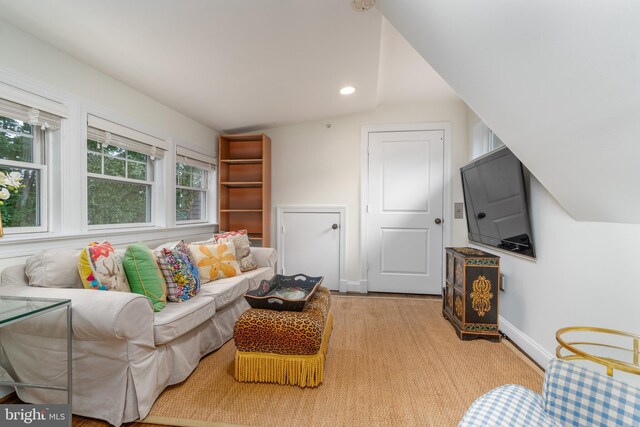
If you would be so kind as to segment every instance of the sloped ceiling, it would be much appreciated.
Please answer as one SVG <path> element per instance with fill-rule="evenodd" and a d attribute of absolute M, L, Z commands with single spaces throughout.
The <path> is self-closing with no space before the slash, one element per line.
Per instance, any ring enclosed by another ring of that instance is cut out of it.
<path fill-rule="evenodd" d="M 576 220 L 630 223 L 640 223 L 640 24 L 640 2 L 629 0 L 611 2 L 575 0 L 558 1 L 542 0 L 533 2 L 492 0 L 377 0 L 378 9 L 459 95 L 512 150 L 559 202 Z"/>

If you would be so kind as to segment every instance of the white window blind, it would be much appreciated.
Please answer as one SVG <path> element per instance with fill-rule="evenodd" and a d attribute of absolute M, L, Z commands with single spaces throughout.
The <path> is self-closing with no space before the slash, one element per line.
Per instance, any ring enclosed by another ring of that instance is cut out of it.
<path fill-rule="evenodd" d="M 87 135 L 88 139 L 93 140 L 103 145 L 107 146 L 111 145 L 116 146 L 150 156 L 153 159 L 163 159 L 168 146 L 166 141 L 118 124 L 92 115 L 88 115 L 88 124 Z"/>
<path fill-rule="evenodd" d="M 216 161 L 215 157 L 206 155 L 189 149 L 181 146 L 176 146 L 176 161 L 185 164 L 189 166 L 197 167 L 206 170 L 215 170 Z"/>
<path fill-rule="evenodd" d="M 60 128 L 62 117 L 52 113 L 44 111 L 25 105 L 1 98 L 0 99 L 0 116 L 3 116 L 15 119 L 35 126 L 39 126 L 43 129 L 55 130 Z"/>

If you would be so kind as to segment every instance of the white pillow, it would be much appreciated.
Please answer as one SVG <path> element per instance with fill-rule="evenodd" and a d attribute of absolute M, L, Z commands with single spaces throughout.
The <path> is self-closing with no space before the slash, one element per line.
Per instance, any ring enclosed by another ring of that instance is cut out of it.
<path fill-rule="evenodd" d="M 80 251 L 73 249 L 59 249 L 53 249 L 45 250 L 34 255 L 27 259 L 25 266 L 25 272 L 29 279 L 29 285 L 37 287 L 60 288 L 83 288 L 82 281 L 78 273 L 78 262 Z"/>

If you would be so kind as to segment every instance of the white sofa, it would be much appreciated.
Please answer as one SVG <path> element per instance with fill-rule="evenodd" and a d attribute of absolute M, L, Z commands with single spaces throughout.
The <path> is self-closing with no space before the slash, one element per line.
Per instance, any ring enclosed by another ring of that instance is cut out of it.
<path fill-rule="evenodd" d="M 45 288 L 30 286 L 23 265 L 10 266 L 1 272 L 0 295 L 54 298 L 67 298 L 72 300 L 73 341 L 73 413 L 104 420 L 114 425 L 145 418 L 158 395 L 168 386 L 181 382 L 194 370 L 202 356 L 219 348 L 232 337 L 234 322 L 249 307 L 242 295 L 248 290 L 258 286 L 261 280 L 271 278 L 275 272 L 276 254 L 272 248 L 251 248 L 259 267 L 236 277 L 218 280 L 202 285 L 199 293 L 190 300 L 179 303 L 169 303 L 161 312 L 154 313 L 149 299 L 139 294 L 78 289 Z M 0 329 L 0 362 L 15 381 L 30 383 L 50 383 L 66 387 L 66 325 L 64 309 L 39 316 L 32 321 L 19 322 Z M 66 403 L 66 391 L 29 388 L 21 388 L 16 391 L 22 400 L 31 403 Z"/>

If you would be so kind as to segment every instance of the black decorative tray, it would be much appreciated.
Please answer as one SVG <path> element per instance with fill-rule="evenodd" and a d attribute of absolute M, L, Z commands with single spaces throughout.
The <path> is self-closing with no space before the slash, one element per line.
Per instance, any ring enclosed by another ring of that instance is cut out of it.
<path fill-rule="evenodd" d="M 290 276 L 278 275 L 269 280 L 262 280 L 258 288 L 245 293 L 244 297 L 252 308 L 277 310 L 278 311 L 302 311 L 307 303 L 312 297 L 323 281 L 323 276 L 317 277 L 312 277 L 302 274 L 298 274 Z"/>

